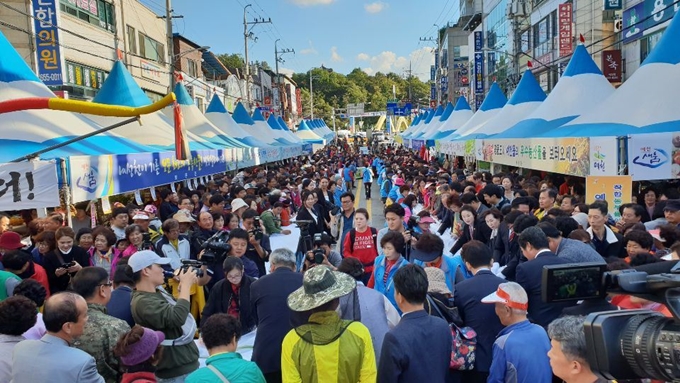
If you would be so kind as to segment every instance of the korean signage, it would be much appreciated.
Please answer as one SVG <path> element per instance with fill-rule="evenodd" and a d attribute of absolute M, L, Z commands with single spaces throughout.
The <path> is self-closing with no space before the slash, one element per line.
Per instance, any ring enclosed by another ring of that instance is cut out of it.
<path fill-rule="evenodd" d="M 37 70 L 38 77 L 48 86 L 59 86 L 63 85 L 63 79 L 61 49 L 59 44 L 58 15 L 58 0 L 32 0 L 32 12 L 34 20 L 34 30 L 36 38 Z"/>
<path fill-rule="evenodd" d="M 471 157 L 475 156 L 475 140 L 462 140 L 460 141 L 445 141 L 440 143 L 439 151 L 444 154 L 467 157 Z"/>
<path fill-rule="evenodd" d="M 38 161 L 34 162 L 28 162 L 0 164 L 0 211 L 54 207 L 60 205 L 59 194 L 59 189 L 55 162 L 51 161 Z"/>
<path fill-rule="evenodd" d="M 474 51 L 477 52 L 481 52 L 483 49 L 483 32 L 481 31 L 478 31 L 474 32 Z"/>
<path fill-rule="evenodd" d="M 432 100 L 436 100 L 436 87 L 434 83 L 432 83 L 431 86 L 431 94 L 430 99 Z"/>
<path fill-rule="evenodd" d="M 616 219 L 621 218 L 619 209 L 622 204 L 629 203 L 632 199 L 632 180 L 631 176 L 625 175 L 618 175 L 616 176 L 590 176 L 586 177 L 586 203 L 591 203 L 598 200 L 603 200 L 608 202 L 609 212 Z"/>
<path fill-rule="evenodd" d="M 435 81 L 436 75 L 436 70 L 434 65 L 431 65 L 430 70 L 430 81 Z"/>
<path fill-rule="evenodd" d="M 184 161 L 177 160 L 173 152 L 151 153 L 144 153 L 124 155 L 78 156 L 70 157 L 70 182 L 73 202 L 78 202 L 90 200 L 150 187 L 223 172 L 234 169 L 237 156 L 236 149 L 230 150 L 200 150 L 191 152 L 191 159 Z"/>
<path fill-rule="evenodd" d="M 475 76 L 475 80 L 474 84 L 475 88 L 475 94 L 483 94 L 485 89 L 484 78 L 484 57 L 483 53 L 474 53 Z"/>
<path fill-rule="evenodd" d="M 145 60 L 140 60 L 140 64 L 142 77 L 153 80 L 157 81 L 161 81 L 161 74 L 162 76 L 161 68 L 155 64 Z"/>
<path fill-rule="evenodd" d="M 446 76 L 442 76 L 441 79 L 441 88 L 442 92 L 447 92 L 448 88 L 448 77 Z"/>
<path fill-rule="evenodd" d="M 614 175 L 618 174 L 618 141 L 616 137 L 594 137 L 590 139 L 590 168 L 589 175 Z"/>
<path fill-rule="evenodd" d="M 630 136 L 628 142 L 628 152 L 629 174 L 633 177 L 633 181 L 652 180 L 680 179 L 680 133 L 676 132 L 670 133 L 643 134 L 635 135 Z"/>
<path fill-rule="evenodd" d="M 107 76 L 107 73 L 101 70 L 66 61 L 66 83 L 83 87 L 94 89 L 100 89 Z"/>
<path fill-rule="evenodd" d="M 644 1 L 630 8 L 626 9 L 623 13 L 623 28 L 622 32 L 623 42 L 628 43 L 642 37 L 645 31 L 652 28 L 657 25 L 665 22 L 671 19 L 680 8 L 680 3 L 670 0 L 644 0 Z"/>
<path fill-rule="evenodd" d="M 680 4 L 674 0 L 644 0 L 644 13 L 645 17 L 643 18 L 646 22 L 643 29 L 649 29 L 656 25 L 660 24 L 671 19 L 680 8 Z"/>
<path fill-rule="evenodd" d="M 623 42 L 628 43 L 637 39 L 642 36 L 644 21 L 644 12 L 645 8 L 644 1 L 624 11 L 622 21 L 623 25 L 622 34 Z"/>
<path fill-rule="evenodd" d="M 558 35 L 559 40 L 558 44 L 559 50 L 559 57 L 569 56 L 573 52 L 572 33 L 572 26 L 573 16 L 572 3 L 564 3 L 558 5 Z M 621 1 L 619 0 L 605 0 L 605 2 L 610 1 Z"/>
<path fill-rule="evenodd" d="M 623 1 L 621 0 L 604 0 L 604 3 L 603 10 L 619 10 L 623 9 Z"/>
<path fill-rule="evenodd" d="M 76 6 L 81 9 L 89 12 L 95 15 L 99 14 L 98 13 L 97 0 L 68 0 L 69 3 Z"/>
<path fill-rule="evenodd" d="M 439 49 L 435 50 L 435 69 L 438 69 L 440 67 L 439 62 Z"/>
<path fill-rule="evenodd" d="M 589 174 L 590 168 L 589 138 L 543 138 L 535 139 L 512 140 L 508 139 L 476 140 L 476 145 L 480 146 L 476 151 L 477 160 L 497 163 L 525 168 L 578 176 L 583 177 Z"/>
<path fill-rule="evenodd" d="M 602 70 L 603 74 L 608 81 L 613 83 L 622 82 L 622 57 L 621 50 L 606 50 L 602 52 Z"/>

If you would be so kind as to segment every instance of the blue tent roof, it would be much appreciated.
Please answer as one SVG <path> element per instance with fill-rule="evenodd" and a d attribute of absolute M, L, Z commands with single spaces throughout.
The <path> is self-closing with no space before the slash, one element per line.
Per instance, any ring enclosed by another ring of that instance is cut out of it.
<path fill-rule="evenodd" d="M 508 102 L 507 98 L 502 91 L 496 82 L 493 82 L 479 110 L 484 111 L 492 110 L 502 108 Z"/>
<path fill-rule="evenodd" d="M 452 103 L 450 102 L 448 102 L 446 107 L 444 111 L 439 119 L 439 121 L 446 121 L 450 116 L 453 111 L 454 111 L 454 107 Z"/>
<path fill-rule="evenodd" d="M 653 63 L 666 63 L 674 65 L 680 63 L 680 48 L 679 50 L 677 39 L 680 34 L 680 16 L 676 13 L 671 22 L 662 35 L 659 41 L 641 65 L 645 65 Z M 668 13 L 672 11 L 667 8 Z"/>
<path fill-rule="evenodd" d="M 584 45 L 578 44 L 562 76 L 565 77 L 570 77 L 582 74 L 595 74 L 602 75 L 602 73 L 587 51 Z"/>
<path fill-rule="evenodd" d="M 278 115 L 277 119 L 279 123 L 280 126 L 285 130 L 290 132 L 290 130 L 285 122 L 280 115 L 279 117 Z"/>
<path fill-rule="evenodd" d="M 214 94 L 208 107 L 205 113 L 228 113 L 227 109 L 217 95 L 218 94 Z"/>
<path fill-rule="evenodd" d="M 311 131 L 310 127 L 309 127 L 307 122 L 305 121 L 307 120 L 302 120 L 300 124 L 299 123 L 298 131 L 309 130 Z"/>
<path fill-rule="evenodd" d="M 420 121 L 421 115 L 419 114 L 412 120 L 412 124 L 411 122 L 410 126 L 414 126 L 415 125 Z"/>
<path fill-rule="evenodd" d="M 116 61 L 98 93 L 92 102 L 110 105 L 119 105 L 131 107 L 139 107 L 152 104 L 150 100 L 135 81 L 124 65 L 121 61 Z"/>
<path fill-rule="evenodd" d="M 434 115 L 435 117 L 440 116 L 443 114 L 444 110 L 445 109 L 441 106 L 443 105 L 439 105 L 436 110 Z"/>
<path fill-rule="evenodd" d="M 514 105 L 530 102 L 543 102 L 547 96 L 536 80 L 531 70 L 527 69 L 524 73 L 516 89 L 507 104 Z"/>
<path fill-rule="evenodd" d="M 192 98 L 189 94 L 186 88 L 183 84 L 178 82 L 175 87 L 175 91 L 174 92 L 177 98 L 177 102 L 181 105 L 194 105 L 193 99 Z"/>
<path fill-rule="evenodd" d="M 1 31 L 0 33 L 0 57 L 3 57 L 0 61 L 0 82 L 26 81 L 41 82 L 37 76 L 16 51 L 14 48 L 5 37 Z"/>
<path fill-rule="evenodd" d="M 431 110 L 425 120 L 425 124 L 429 124 L 435 116 L 437 111 L 433 110 L 432 111 Z"/>
<path fill-rule="evenodd" d="M 243 105 L 239 102 L 236 106 L 234 112 L 232 116 L 235 121 L 240 124 L 254 125 L 254 121 L 249 114 Z"/>
<path fill-rule="evenodd" d="M 254 121 L 266 121 L 259 108 L 255 108 L 255 110 L 252 115 L 253 122 Z"/>
<path fill-rule="evenodd" d="M 471 110 L 471 108 L 465 96 L 460 96 L 457 101 L 454 109 L 455 111 L 466 110 Z"/>
<path fill-rule="evenodd" d="M 271 113 L 269 117 L 267 120 L 268 125 L 273 129 L 276 130 L 283 130 L 283 128 L 279 125 L 277 120 L 275 116 L 272 114 Z"/>

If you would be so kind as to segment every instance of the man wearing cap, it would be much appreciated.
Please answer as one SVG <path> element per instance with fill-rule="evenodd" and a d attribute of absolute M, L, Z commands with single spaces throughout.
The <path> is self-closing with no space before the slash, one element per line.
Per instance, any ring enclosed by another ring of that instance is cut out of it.
<path fill-rule="evenodd" d="M 673 225 L 680 228 L 680 200 L 676 199 L 670 199 L 666 201 L 666 205 L 663 210 L 665 218 L 668 224 Z"/>
<path fill-rule="evenodd" d="M 156 375 L 160 382 L 183 382 L 187 375 L 199 367 L 198 359 L 199 355 L 197 345 L 192 341 L 196 330 L 196 323 L 190 312 L 190 297 L 191 289 L 198 281 L 195 270 L 191 269 L 180 271 L 178 275 L 179 283 L 178 289 L 179 293 L 177 301 L 160 287 L 164 282 L 164 270 L 162 266 L 170 264 L 170 259 L 162 258 L 152 251 L 144 250 L 137 252 L 130 257 L 128 263 L 132 270 L 136 289 L 133 294 L 131 305 L 133 318 L 137 324 L 164 333 L 166 340 L 162 343 L 164 347 L 163 356 L 157 367 Z"/>
<path fill-rule="evenodd" d="M 529 304 L 527 295 L 522 286 L 514 282 L 507 282 L 499 285 L 496 291 L 482 299 L 483 303 L 495 304 L 495 311 L 500 321 L 505 327 L 499 334 L 493 345 L 493 356 L 487 383 L 549 383 L 553 380 L 550 364 L 547 354 L 550 348 L 550 343 L 544 328 L 529 322 L 526 315 Z"/>
<path fill-rule="evenodd" d="M 472 276 L 465 268 L 461 257 L 454 257 L 443 254 L 444 248 L 443 240 L 435 234 L 430 233 L 426 233 L 421 235 L 417 242 L 412 248 L 410 252 L 411 259 L 413 259 L 413 263 L 417 264 L 423 267 L 433 267 L 440 268 L 446 276 L 446 283 L 450 290 L 455 294 L 456 284 Z"/>
<path fill-rule="evenodd" d="M 171 217 L 179 223 L 180 235 L 186 236 L 187 238 L 191 238 L 191 229 L 194 222 L 196 222 L 192 215 L 190 211 L 181 209 L 178 212 Z"/>
<path fill-rule="evenodd" d="M 349 275 L 331 270 L 324 266 L 318 266 L 309 270 L 304 274 L 302 287 L 290 294 L 287 301 L 290 309 L 296 312 L 309 314 L 308 322 L 291 330 L 285 337 L 282 344 L 281 364 L 283 381 L 308 383 L 319 382 L 329 383 L 338 382 L 376 382 L 376 362 L 370 333 L 366 327 L 358 321 L 341 320 L 336 310 L 339 305 L 339 298 L 353 291 L 356 286 L 355 280 Z"/>
<path fill-rule="evenodd" d="M 393 278 L 396 302 L 403 315 L 398 325 L 386 334 L 383 342 L 378 370 L 378 383 L 414 382 L 443 383 L 447 381 L 452 347 L 451 329 L 445 320 L 431 315 L 424 309 L 424 304 L 427 298 L 428 288 L 428 279 L 426 273 L 420 266 L 409 264 L 398 269 Z"/>
<path fill-rule="evenodd" d="M 147 235 L 150 240 L 152 244 L 161 238 L 162 234 L 162 229 L 158 231 L 155 230 L 150 227 L 150 221 L 149 217 L 147 213 L 143 211 L 138 211 L 133 217 L 134 224 L 138 225 L 140 227 L 142 235 Z"/>

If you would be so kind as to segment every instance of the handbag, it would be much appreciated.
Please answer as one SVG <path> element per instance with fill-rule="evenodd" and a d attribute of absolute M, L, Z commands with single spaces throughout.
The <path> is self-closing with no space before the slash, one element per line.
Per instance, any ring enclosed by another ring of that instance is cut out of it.
<path fill-rule="evenodd" d="M 452 348 L 449 368 L 455 370 L 472 370 L 475 366 L 475 354 L 477 342 L 475 330 L 468 326 L 460 326 L 455 323 L 449 323 L 452 336 Z M 446 318 L 432 298 L 428 294 L 427 298 L 429 305 L 436 310 L 440 317 Z"/>

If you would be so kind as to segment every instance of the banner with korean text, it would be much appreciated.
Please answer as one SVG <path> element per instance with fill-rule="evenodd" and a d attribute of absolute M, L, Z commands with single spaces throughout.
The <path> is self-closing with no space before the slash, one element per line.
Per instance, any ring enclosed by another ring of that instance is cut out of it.
<path fill-rule="evenodd" d="M 462 140 L 460 141 L 439 141 L 439 152 L 445 154 L 457 156 L 470 157 L 475 157 L 475 140 Z"/>
<path fill-rule="evenodd" d="M 539 139 L 505 139 L 477 140 L 476 156 L 478 161 L 486 161 L 529 169 L 539 170 L 583 177 L 588 176 L 590 169 L 590 150 L 588 138 L 541 138 Z"/>
<path fill-rule="evenodd" d="M 680 132 L 661 133 L 632 135 L 628 137 L 628 157 L 629 173 L 632 177 L 633 181 L 652 180 L 680 179 Z"/>
<path fill-rule="evenodd" d="M 172 152 L 150 153 L 141 153 L 125 155 L 81 156 L 69 157 L 69 175 L 72 198 L 74 203 L 105 197 L 151 187 L 224 172 L 236 169 L 238 157 L 234 150 L 200 150 L 191 152 L 191 159 L 184 161 L 177 160 Z"/>
<path fill-rule="evenodd" d="M 615 219 L 619 219 L 621 216 L 618 208 L 623 204 L 631 202 L 632 196 L 632 178 L 628 175 L 622 176 L 590 176 L 586 177 L 586 203 L 591 203 L 597 200 L 604 200 L 608 202 L 609 212 Z"/>
<path fill-rule="evenodd" d="M 58 180 L 56 170 L 56 166 L 54 161 L 37 161 L 33 162 L 11 163 L 0 164 L 0 211 L 8 211 L 25 209 L 54 207 L 60 205 Z"/>

